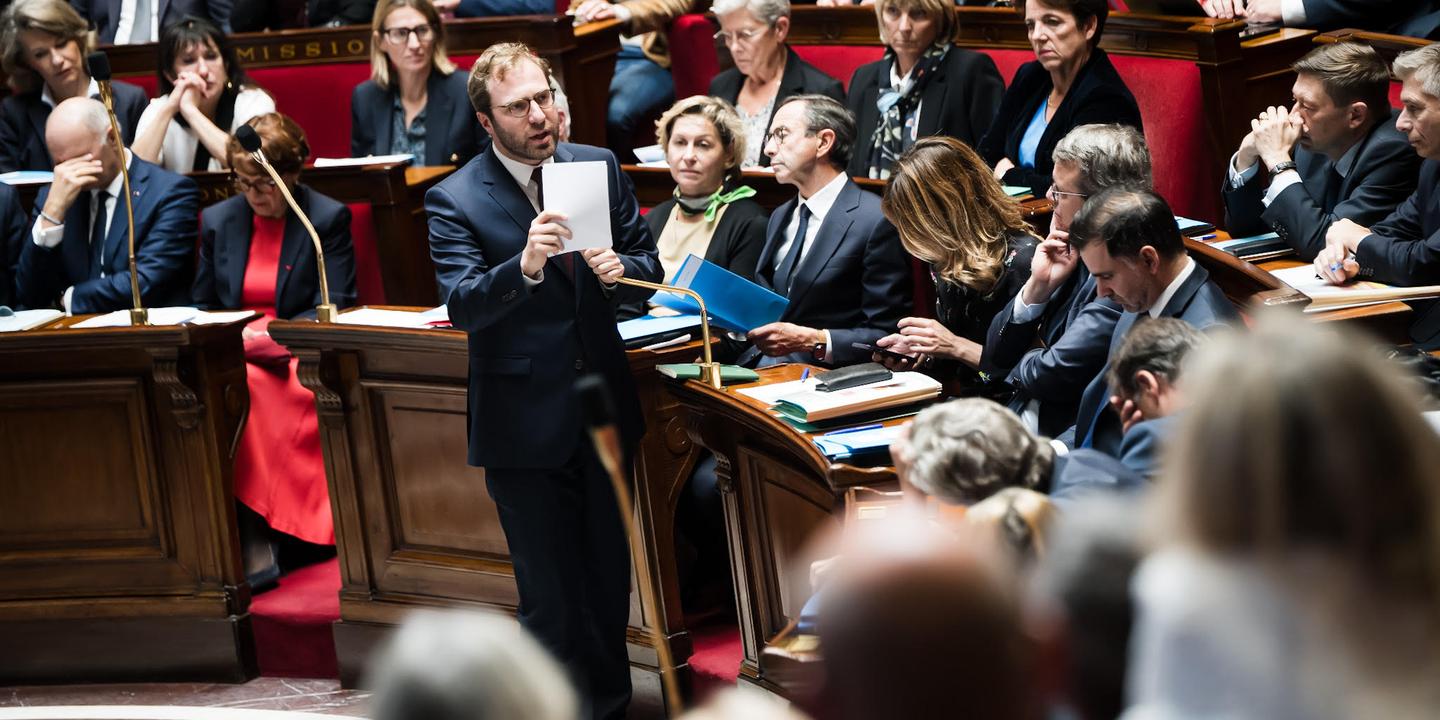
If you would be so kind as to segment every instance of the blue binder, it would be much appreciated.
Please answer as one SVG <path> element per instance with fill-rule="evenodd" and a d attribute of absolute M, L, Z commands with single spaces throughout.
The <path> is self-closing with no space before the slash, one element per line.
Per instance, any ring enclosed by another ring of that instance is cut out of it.
<path fill-rule="evenodd" d="M 669 284 L 689 289 L 699 294 L 704 299 L 712 325 L 743 334 L 753 329 L 779 320 L 788 304 L 786 298 L 692 254 L 688 256 Z M 685 313 L 698 314 L 699 308 L 692 298 L 672 292 L 657 291 L 651 302 Z"/>

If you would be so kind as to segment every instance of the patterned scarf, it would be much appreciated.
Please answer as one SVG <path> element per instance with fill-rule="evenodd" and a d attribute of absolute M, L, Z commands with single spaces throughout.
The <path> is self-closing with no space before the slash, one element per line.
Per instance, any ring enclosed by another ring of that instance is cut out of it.
<path fill-rule="evenodd" d="M 889 86 L 887 79 L 882 86 L 876 103 L 880 114 L 880 120 L 872 137 L 869 158 L 868 177 L 876 179 L 888 179 L 895 164 L 906 148 L 906 134 L 905 122 L 920 102 L 925 87 L 930 77 L 943 60 L 951 47 L 948 42 L 929 47 L 911 70 L 911 81 L 908 88 L 903 92 Z M 892 68 L 896 60 L 894 50 L 887 49 L 884 58 Z"/>
<path fill-rule="evenodd" d="M 757 191 L 748 186 L 742 185 L 726 192 L 723 187 L 707 198 L 689 198 L 681 195 L 678 186 L 674 191 L 673 196 L 682 212 L 688 215 L 694 215 L 703 212 L 705 222 L 713 222 L 720 207 L 735 201 L 755 196 Z"/>

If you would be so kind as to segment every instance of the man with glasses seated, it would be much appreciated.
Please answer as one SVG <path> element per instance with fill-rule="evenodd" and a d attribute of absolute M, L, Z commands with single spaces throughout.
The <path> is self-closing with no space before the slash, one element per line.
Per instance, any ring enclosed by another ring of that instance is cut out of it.
<path fill-rule="evenodd" d="M 491 147 L 426 193 L 431 249 L 442 297 L 454 326 L 467 332 L 469 348 L 468 462 L 486 469 L 486 486 L 497 507 L 513 562 L 520 598 L 519 619 L 569 670 L 593 718 L 623 718 L 631 693 L 626 643 L 630 582 L 628 546 L 613 490 L 582 425 L 574 383 L 581 375 L 600 374 L 613 397 L 624 452 L 631 456 L 644 429 L 640 405 L 616 325 L 615 302 L 646 299 L 651 293 L 616 282 L 624 277 L 659 283 L 661 268 L 653 237 L 614 155 L 605 149 L 557 142 L 558 119 L 548 63 L 523 44 L 503 43 L 490 46 L 473 65 L 468 82 L 471 102 L 493 140 Z M 606 192 L 613 248 L 565 252 L 573 219 L 544 208 L 544 164 L 603 161 L 606 168 Z"/>
<path fill-rule="evenodd" d="M 981 358 L 981 369 L 997 377 L 1003 377 L 1017 390 L 1009 403 L 1033 431 L 1054 438 L 1073 423 L 1085 385 L 1100 372 L 1108 358 L 1111 333 L 1121 314 L 1119 306 L 1109 299 L 1097 299 L 1096 283 L 1069 243 L 1069 224 L 1088 198 L 1111 186 L 1151 187 L 1150 153 L 1140 132 L 1128 126 L 1091 124 L 1075 128 L 1058 143 L 1052 155 L 1054 170 L 1048 196 L 1054 206 L 1050 233 L 1034 253 L 1030 277 L 1013 303 L 993 319 Z"/>

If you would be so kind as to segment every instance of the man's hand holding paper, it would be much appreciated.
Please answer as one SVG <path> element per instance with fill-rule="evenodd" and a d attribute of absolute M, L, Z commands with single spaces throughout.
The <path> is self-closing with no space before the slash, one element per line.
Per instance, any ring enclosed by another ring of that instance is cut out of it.
<path fill-rule="evenodd" d="M 607 165 L 600 161 L 553 163 L 542 166 L 543 182 L 542 215 L 556 215 L 567 230 L 560 252 L 590 249 L 610 249 L 613 245 L 609 199 L 609 177 Z"/>
<path fill-rule="evenodd" d="M 528 232 L 526 245 L 521 260 L 521 271 L 527 277 L 536 280 L 548 257 L 565 252 L 564 244 L 571 238 L 571 232 L 564 222 L 568 218 L 564 214 L 547 210 L 542 212 L 533 220 Z"/>

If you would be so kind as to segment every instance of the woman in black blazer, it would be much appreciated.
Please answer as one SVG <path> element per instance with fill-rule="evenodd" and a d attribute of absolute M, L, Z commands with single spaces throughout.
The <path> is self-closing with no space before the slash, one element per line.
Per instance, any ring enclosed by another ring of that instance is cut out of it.
<path fill-rule="evenodd" d="M 764 242 L 769 213 L 751 198 L 755 193 L 752 188 L 739 184 L 741 173 L 739 162 L 744 153 L 746 141 L 740 119 L 728 102 L 708 96 L 694 96 L 680 100 L 663 114 L 657 125 L 657 139 L 664 150 L 671 174 L 677 184 L 673 197 L 653 207 L 645 217 L 654 236 L 666 278 L 672 278 L 691 253 L 753 281 Z M 620 307 L 621 320 L 645 314 L 643 301 Z"/>
<path fill-rule="evenodd" d="M 1027 186 L 1035 196 L 1042 196 L 1050 186 L 1053 167 L 1051 154 L 1057 142 L 1076 127 L 1088 124 L 1121 124 L 1143 129 L 1139 110 L 1133 95 L 1098 45 L 1108 13 L 1107 0 L 1025 0 L 1024 17 L 1037 60 L 1021 66 L 1006 93 L 991 129 L 982 141 L 978 150 L 1006 185 Z"/>
<path fill-rule="evenodd" d="M 745 130 L 746 152 L 741 161 L 741 167 L 769 166 L 769 159 L 763 152 L 764 140 L 776 109 L 792 96 L 806 94 L 822 94 L 844 103 L 844 91 L 840 82 L 800 59 L 785 43 L 790 21 L 790 4 L 788 0 L 716 0 L 710 11 L 716 15 L 722 29 L 718 34 L 730 51 L 735 66 L 719 74 L 710 82 L 709 95 L 725 100 L 737 110 Z"/>
<path fill-rule="evenodd" d="M 18 0 L 0 14 L 0 62 L 17 92 L 0 102 L 0 172 L 53 169 L 53 162 L 44 139 L 45 126 L 52 108 L 64 100 L 77 96 L 99 96 L 84 60 L 93 47 L 87 23 L 70 4 L 60 0 Z M 148 101 L 144 91 L 136 86 L 117 81 L 112 83 L 115 111 L 126 145 L 133 141 L 137 124 Z"/>
<path fill-rule="evenodd" d="M 896 161 L 918 138 L 945 134 L 975 147 L 988 129 L 1004 92 L 1004 83 L 991 57 L 956 47 L 950 42 L 958 22 L 953 3 L 946 0 L 881 0 L 875 4 L 881 39 L 888 46 L 884 59 L 857 68 L 849 86 L 847 105 L 856 120 L 858 143 L 848 169 L 849 175 L 881 179 L 888 178 Z"/>
<path fill-rule="evenodd" d="M 445 53 L 445 31 L 440 16 L 429 0 L 381 0 L 375 8 L 371 50 L 372 78 L 356 87 L 352 95 L 352 157 L 413 152 L 419 165 L 463 165 L 486 148 L 490 139 L 478 122 L 467 92 L 467 74 L 458 72 Z"/>

